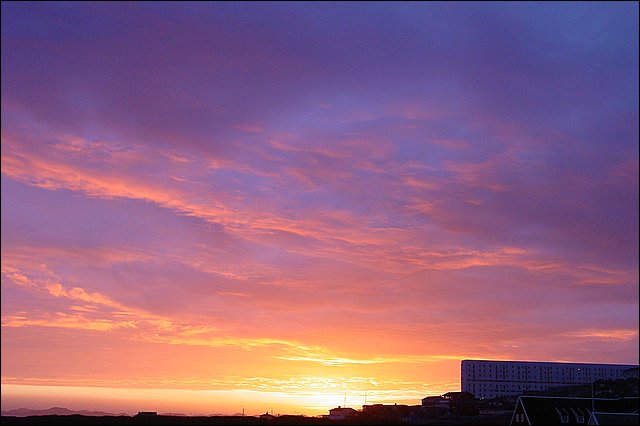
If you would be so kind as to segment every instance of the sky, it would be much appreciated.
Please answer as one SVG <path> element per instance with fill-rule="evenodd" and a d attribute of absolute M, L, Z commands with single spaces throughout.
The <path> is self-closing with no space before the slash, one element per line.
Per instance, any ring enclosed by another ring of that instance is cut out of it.
<path fill-rule="evenodd" d="M 639 297 L 638 2 L 457 3 L 453 2 L 369 3 L 113 2 L 2 2 L 1 302 L 2 409 L 61 407 L 119 412 L 155 411 L 194 414 L 325 413 L 336 405 L 391 402 L 418 404 L 422 397 L 460 390 L 460 360 L 479 359 L 638 364 Z"/>

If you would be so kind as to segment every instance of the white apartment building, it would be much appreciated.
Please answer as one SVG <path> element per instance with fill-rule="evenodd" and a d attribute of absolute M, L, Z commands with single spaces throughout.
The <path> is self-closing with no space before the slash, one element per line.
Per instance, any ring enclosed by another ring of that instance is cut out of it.
<path fill-rule="evenodd" d="M 523 394 L 527 390 L 544 390 L 551 387 L 592 383 L 598 380 L 611 380 L 623 377 L 623 371 L 634 368 L 638 368 L 638 365 L 569 363 L 474 360 L 463 360 L 461 364 L 461 385 L 462 391 L 470 392 L 477 398 L 492 398 L 503 396 Z"/>

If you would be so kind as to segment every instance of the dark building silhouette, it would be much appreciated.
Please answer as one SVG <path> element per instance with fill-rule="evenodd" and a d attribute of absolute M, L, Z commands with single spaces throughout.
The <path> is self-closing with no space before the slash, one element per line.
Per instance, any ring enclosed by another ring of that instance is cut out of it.
<path fill-rule="evenodd" d="M 626 414 L 620 417 L 626 419 L 634 415 L 637 423 L 639 404 L 639 398 L 623 398 L 617 399 L 595 398 L 575 398 L 540 396 L 521 396 L 518 400 L 511 419 L 510 425 L 548 425 L 552 424 L 563 425 L 587 425 L 593 413 L 597 413 L 593 421 L 598 420 L 598 413 L 603 414 L 609 413 Z"/>

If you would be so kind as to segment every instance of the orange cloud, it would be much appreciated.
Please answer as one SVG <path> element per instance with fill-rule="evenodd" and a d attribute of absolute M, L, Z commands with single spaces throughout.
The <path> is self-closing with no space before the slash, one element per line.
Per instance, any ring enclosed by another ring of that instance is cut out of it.
<path fill-rule="evenodd" d="M 104 319 L 89 319 L 79 313 L 69 315 L 62 313 L 58 313 L 54 315 L 48 315 L 44 318 L 35 319 L 24 316 L 2 316 L 2 327 L 44 327 L 65 328 L 98 331 L 110 331 L 121 328 L 136 328 L 135 322 L 131 321 L 115 321 Z"/>
<path fill-rule="evenodd" d="M 562 333 L 561 335 L 566 337 L 581 338 L 604 340 L 617 340 L 630 341 L 638 338 L 638 330 L 628 329 L 592 329 L 588 330 L 581 330 Z"/>

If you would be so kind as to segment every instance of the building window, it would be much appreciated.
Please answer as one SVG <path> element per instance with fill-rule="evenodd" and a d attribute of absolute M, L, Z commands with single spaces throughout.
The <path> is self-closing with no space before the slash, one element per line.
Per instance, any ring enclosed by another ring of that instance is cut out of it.
<path fill-rule="evenodd" d="M 568 423 L 569 421 L 569 416 L 564 414 L 561 414 L 560 417 L 561 423 Z"/>

